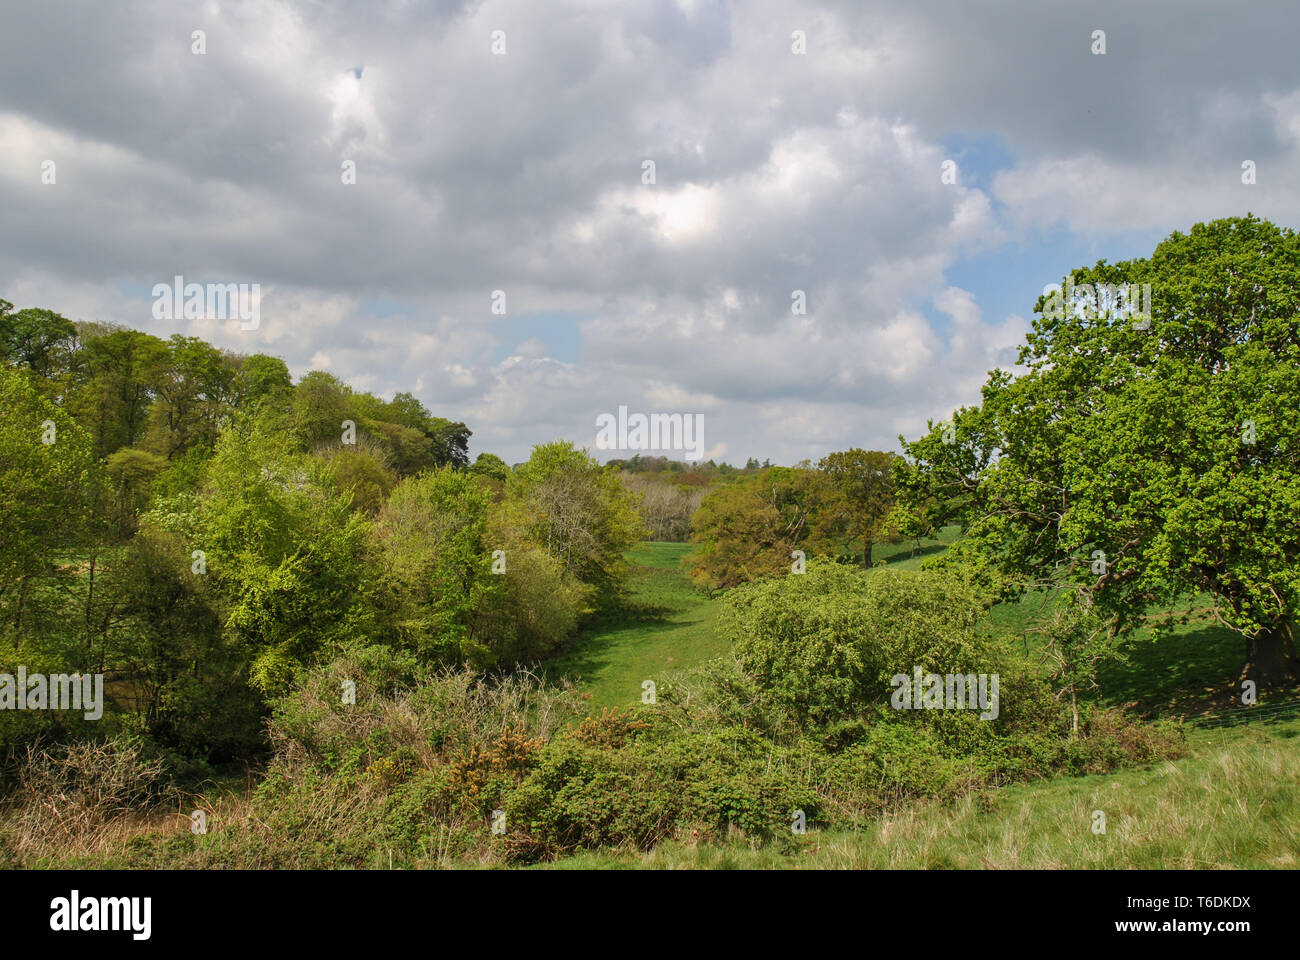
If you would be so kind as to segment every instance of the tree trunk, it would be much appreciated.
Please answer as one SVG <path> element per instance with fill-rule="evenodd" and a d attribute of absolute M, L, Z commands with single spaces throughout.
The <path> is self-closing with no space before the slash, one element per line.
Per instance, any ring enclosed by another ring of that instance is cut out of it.
<path fill-rule="evenodd" d="M 1239 680 L 1253 680 L 1259 687 L 1274 686 L 1288 686 L 1300 681 L 1300 660 L 1296 659 L 1292 627 L 1287 624 L 1265 628 L 1253 637 L 1247 637 L 1247 659 Z"/>
<path fill-rule="evenodd" d="M 865 546 L 863 567 L 870 568 L 872 565 L 873 542 L 866 542 Z"/>

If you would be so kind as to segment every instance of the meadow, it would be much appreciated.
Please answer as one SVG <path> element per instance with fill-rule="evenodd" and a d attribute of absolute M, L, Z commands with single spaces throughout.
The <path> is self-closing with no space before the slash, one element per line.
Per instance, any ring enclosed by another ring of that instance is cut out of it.
<path fill-rule="evenodd" d="M 755 849 L 749 843 L 691 844 L 669 841 L 652 850 L 582 853 L 538 868 L 769 869 L 1012 869 L 1171 869 L 1294 868 L 1300 865 L 1300 697 L 1261 701 L 1256 719 L 1220 709 L 1240 659 L 1240 639 L 1226 630 L 1187 626 L 1158 643 L 1142 632 L 1132 642 L 1128 661 L 1105 672 L 1099 680 L 1111 703 L 1136 706 L 1146 715 L 1172 717 L 1188 723 L 1188 756 L 1144 768 L 1091 776 L 1061 777 L 971 794 L 950 802 L 922 802 L 880 818 L 859 830 L 812 831 L 792 849 Z M 613 707 L 637 704 L 642 680 L 660 678 L 728 652 L 712 631 L 718 602 L 693 589 L 679 571 L 687 544 L 645 543 L 630 553 L 632 594 L 643 613 L 630 623 L 608 625 L 583 641 L 579 651 L 554 662 L 553 668 L 576 676 L 593 705 Z M 925 558 L 941 552 L 957 533 L 950 526 L 931 539 L 878 547 L 875 558 L 901 570 L 917 570 Z M 1048 612 L 1039 596 L 995 607 L 991 619 L 1000 627 L 1023 631 Z M 1078 829 L 1100 808 L 1108 814 L 1105 834 Z"/>

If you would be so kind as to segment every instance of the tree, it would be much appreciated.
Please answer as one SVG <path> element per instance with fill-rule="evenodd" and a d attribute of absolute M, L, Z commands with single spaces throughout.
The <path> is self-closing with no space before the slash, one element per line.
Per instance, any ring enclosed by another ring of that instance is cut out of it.
<path fill-rule="evenodd" d="M 363 423 L 384 445 L 388 453 L 388 460 L 399 477 L 413 476 L 437 466 L 433 453 L 433 442 L 417 429 L 386 421 L 365 419 Z"/>
<path fill-rule="evenodd" d="M 55 561 L 61 552 L 80 543 L 86 532 L 99 483 L 88 434 L 62 409 L 38 393 L 25 375 L 0 367 L 0 458 L 0 515 L 3 519 L 3 531 L 0 535 L 0 618 L 18 629 L 32 603 L 40 599 L 34 587 L 40 579 L 61 575 Z"/>
<path fill-rule="evenodd" d="M 886 524 L 894 502 L 893 462 L 897 457 L 891 453 L 855 449 L 829 454 L 817 464 L 825 480 L 818 503 L 817 520 L 813 534 L 814 541 L 820 543 L 834 543 L 850 554 L 859 543 L 863 553 L 863 566 L 871 566 L 873 545 L 886 534 Z"/>
<path fill-rule="evenodd" d="M 51 379 L 60 373 L 66 371 L 76 330 L 70 321 L 51 310 L 36 308 L 13 311 L 11 302 L 0 300 L 0 358 L 10 366 L 26 367 L 41 378 Z"/>
<path fill-rule="evenodd" d="M 504 484 L 508 478 L 511 469 L 499 456 L 486 452 L 481 452 L 469 469 L 471 473 L 490 478 Z"/>
<path fill-rule="evenodd" d="M 168 360 L 157 382 L 157 399 L 150 411 L 150 424 L 147 442 L 151 449 L 171 460 L 179 458 L 195 445 L 211 448 L 215 445 L 222 421 L 229 414 L 234 380 L 233 362 L 213 346 L 198 338 L 173 335 L 168 342 Z"/>
<path fill-rule="evenodd" d="M 207 570 L 223 600 L 224 634 L 248 657 L 252 684 L 269 698 L 288 691 L 298 671 L 323 648 L 365 635 L 370 626 L 369 603 L 370 576 L 366 553 L 368 520 L 352 509 L 352 496 L 338 489 L 326 464 L 286 449 L 282 437 L 257 433 L 244 436 L 229 430 L 222 435 L 206 473 L 206 486 L 196 507 L 174 511 L 174 519 L 168 519 L 171 504 L 157 504 L 147 517 L 153 524 L 183 534 L 186 548 L 204 550 Z"/>
<path fill-rule="evenodd" d="M 154 479 L 165 467 L 167 462 L 161 457 L 147 451 L 126 447 L 113 452 L 105 461 L 105 472 L 109 497 L 107 517 L 124 541 L 136 530 L 136 518 L 149 504 Z"/>
<path fill-rule="evenodd" d="M 353 408 L 351 390 L 334 376 L 324 371 L 311 371 L 304 376 L 293 390 L 291 404 L 292 440 L 298 450 L 309 450 L 319 444 L 338 442 L 342 434 L 344 421 L 352 419 L 355 423 L 357 415 Z"/>
<path fill-rule="evenodd" d="M 78 419 L 92 434 L 96 456 L 106 457 L 123 447 L 135 446 L 143 437 L 149 410 L 169 361 L 168 345 L 160 339 L 137 331 L 122 329 L 112 329 L 90 336 L 88 325 L 83 327 L 83 342 L 78 354 L 76 375 L 79 382 L 70 405 Z"/>
<path fill-rule="evenodd" d="M 429 439 L 433 466 L 449 465 L 459 469 L 469 466 L 468 443 L 472 433 L 464 424 L 433 416 L 412 394 L 403 392 L 395 395 L 394 399 L 383 407 L 383 419 L 419 432 Z"/>
<path fill-rule="evenodd" d="M 970 558 L 1011 577 L 1011 591 L 1036 583 L 1085 593 L 1090 610 L 1106 619 L 1114 636 L 1125 636 L 1146 620 L 1148 611 L 1208 593 L 1211 617 L 1245 637 L 1246 657 L 1241 677 L 1267 685 L 1300 679 L 1294 630 L 1300 595 L 1300 334 L 1300 235 L 1249 216 L 1196 225 L 1189 234 L 1173 233 L 1150 257 L 1072 271 L 1073 297 L 1058 292 L 1039 298 L 1032 330 L 1019 356 L 1026 373 L 991 372 L 979 408 L 960 411 L 950 428 L 939 427 L 904 448 L 912 461 L 902 484 L 914 505 L 923 495 L 949 504 L 962 497 L 966 530 L 950 554 Z M 1152 284 L 1150 320 L 1131 316 L 1133 298 L 1116 295 L 1126 285 Z"/>
<path fill-rule="evenodd" d="M 494 663 L 502 666 L 524 662 L 534 662 L 552 654 L 571 637 L 583 608 L 584 588 L 554 557 L 537 547 L 512 536 L 510 531 L 501 529 L 501 510 L 489 521 L 488 545 L 501 552 L 499 556 L 505 571 L 492 577 L 501 587 L 486 595 L 475 615 L 475 632 L 490 649 Z"/>
<path fill-rule="evenodd" d="M 698 547 L 684 559 L 693 580 L 708 590 L 724 589 L 765 576 L 776 576 L 789 572 L 793 561 L 790 554 L 808 539 L 819 479 L 813 470 L 775 467 L 736 483 L 721 487 L 706 496 L 691 519 L 691 541 Z"/>
<path fill-rule="evenodd" d="M 96 669 L 106 672 L 122 690 L 130 690 L 130 700 L 152 737 L 163 744 L 216 760 L 242 755 L 257 747 L 261 718 L 257 696 L 247 683 L 249 663 L 244 649 L 223 639 L 210 577 L 193 575 L 188 546 L 175 536 L 147 526 L 107 565 L 102 592 L 107 607 L 105 635 Z"/>
<path fill-rule="evenodd" d="M 382 444 L 362 434 L 354 444 L 337 444 L 318 447 L 315 456 L 330 465 L 335 484 L 339 490 L 351 493 L 354 508 L 372 516 L 378 512 L 396 483 L 397 478 L 387 465 L 387 453 Z"/>
<path fill-rule="evenodd" d="M 237 371 L 234 379 L 233 400 L 234 405 L 242 407 L 269 399 L 273 402 L 286 402 L 292 387 L 292 381 L 286 364 L 279 358 L 263 354 L 256 354 L 239 358 Z"/>
<path fill-rule="evenodd" d="M 635 511 L 634 499 L 615 473 L 566 441 L 556 441 L 535 447 L 529 460 L 510 473 L 507 490 L 524 538 L 556 558 L 567 571 L 593 591 L 593 597 L 600 605 L 611 602 L 620 593 L 628 569 L 622 553 L 644 536 L 645 530 Z"/>
<path fill-rule="evenodd" d="M 486 639 L 475 632 L 475 614 L 501 586 L 491 572 L 492 558 L 485 542 L 490 496 L 474 477 L 447 466 L 399 482 L 380 511 L 372 531 L 380 569 L 395 606 L 394 620 L 400 643 L 432 660 L 450 664 L 470 663 L 480 667 L 489 665 L 493 658 Z"/>

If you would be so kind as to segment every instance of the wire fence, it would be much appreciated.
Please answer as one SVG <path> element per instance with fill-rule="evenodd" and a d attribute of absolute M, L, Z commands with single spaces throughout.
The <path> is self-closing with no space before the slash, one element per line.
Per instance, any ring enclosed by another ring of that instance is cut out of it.
<path fill-rule="evenodd" d="M 1191 722 L 1194 727 L 1211 729 L 1235 726 L 1250 723 L 1272 721 L 1276 722 L 1300 717 L 1300 696 L 1291 699 L 1234 708 L 1195 718 Z"/>

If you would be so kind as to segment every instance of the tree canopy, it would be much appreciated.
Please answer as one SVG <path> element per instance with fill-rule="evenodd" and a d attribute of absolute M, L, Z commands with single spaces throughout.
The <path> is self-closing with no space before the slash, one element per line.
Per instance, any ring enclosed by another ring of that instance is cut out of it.
<path fill-rule="evenodd" d="M 1300 594 L 1300 281 L 1300 235 L 1249 215 L 1197 225 L 1160 243 L 1151 257 L 1072 270 L 1062 285 L 1075 295 L 1044 294 L 1019 359 L 1024 372 L 992 371 L 978 407 L 961 409 L 948 424 L 932 424 L 929 434 L 903 445 L 910 461 L 898 474 L 902 498 L 915 515 L 963 523 L 963 535 L 949 555 L 954 560 L 975 560 L 1013 591 L 1039 584 L 1065 588 L 1097 612 L 1112 635 L 1127 635 L 1153 611 L 1208 595 L 1208 616 L 1243 635 L 1247 644 L 1243 679 L 1279 684 L 1300 676 L 1293 637 Z M 1114 295 L 1150 284 L 1150 317 L 1134 316 L 1135 296 Z"/>

